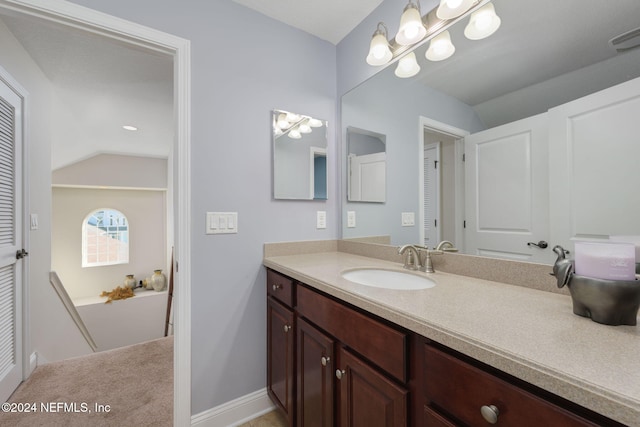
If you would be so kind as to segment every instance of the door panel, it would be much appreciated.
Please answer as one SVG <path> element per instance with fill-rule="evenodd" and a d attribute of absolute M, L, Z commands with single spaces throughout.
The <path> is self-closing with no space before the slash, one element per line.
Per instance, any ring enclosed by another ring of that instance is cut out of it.
<path fill-rule="evenodd" d="M 5 402 L 22 380 L 22 262 L 16 263 L 16 252 L 22 248 L 22 183 L 21 178 L 22 150 L 22 99 L 0 79 L 0 399 Z"/>
<path fill-rule="evenodd" d="M 537 262 L 550 262 L 555 258 L 549 247 L 544 250 L 526 244 L 549 239 L 547 136 L 547 114 L 542 114 L 471 135 L 465 138 L 466 168 L 466 228 L 465 235 L 466 251 L 473 254 Z"/>
<path fill-rule="evenodd" d="M 302 319 L 298 319 L 297 326 L 297 344 L 298 348 L 297 357 L 298 365 L 296 370 L 297 374 L 297 412 L 298 426 L 311 427 L 333 427 L 333 410 L 334 346 L 333 340 Z"/>

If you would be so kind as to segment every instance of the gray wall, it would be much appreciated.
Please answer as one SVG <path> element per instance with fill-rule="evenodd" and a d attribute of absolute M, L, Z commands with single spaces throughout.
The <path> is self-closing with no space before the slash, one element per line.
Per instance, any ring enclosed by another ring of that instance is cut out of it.
<path fill-rule="evenodd" d="M 266 273 L 261 264 L 264 242 L 337 238 L 340 233 L 336 223 L 339 203 L 335 196 L 328 201 L 273 201 L 271 195 L 271 162 L 270 113 L 275 108 L 328 119 L 329 123 L 329 194 L 336 194 L 335 125 L 336 111 L 336 59 L 334 46 L 229 1 L 176 0 L 74 0 L 78 4 L 191 40 L 192 54 L 192 308 L 192 413 L 198 413 L 265 387 L 266 372 L 265 349 L 265 287 Z M 206 211 L 238 211 L 239 233 L 230 235 L 204 235 Z M 315 230 L 316 210 L 327 210 L 327 229 Z M 281 52 L 296 52 L 282 56 Z"/>

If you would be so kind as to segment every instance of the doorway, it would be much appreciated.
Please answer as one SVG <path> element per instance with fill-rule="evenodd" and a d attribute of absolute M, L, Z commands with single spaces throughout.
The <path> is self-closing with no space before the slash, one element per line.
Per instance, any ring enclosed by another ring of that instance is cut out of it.
<path fill-rule="evenodd" d="M 0 12 L 7 15 L 28 17 L 39 20 L 44 24 L 71 26 L 89 36 L 106 38 L 130 46 L 155 52 L 161 55 L 169 55 L 173 60 L 173 83 L 174 89 L 173 110 L 174 137 L 169 167 L 173 172 L 173 180 L 168 184 L 175 209 L 170 214 L 170 220 L 174 225 L 175 235 L 174 239 L 176 260 L 180 266 L 180 270 L 176 272 L 174 331 L 174 425 L 189 425 L 191 416 L 190 403 L 191 398 L 190 357 L 190 318 L 189 314 L 190 296 L 190 179 L 189 175 L 190 129 L 190 48 L 189 41 L 164 33 L 140 26 L 103 14 L 96 14 L 87 8 L 64 2 L 48 2 L 44 6 L 41 1 L 27 0 L 16 2 L 9 0 L 0 0 Z M 30 354 L 32 350 L 30 342 L 25 342 L 26 354 Z M 23 301 L 23 307 L 28 311 L 27 301 Z M 28 330 L 28 316 L 24 326 Z M 37 260 L 31 259 L 31 266 Z"/>
<path fill-rule="evenodd" d="M 447 240 L 452 241 L 460 251 L 464 250 L 463 244 L 464 220 L 464 138 L 469 132 L 428 118 L 420 117 L 419 156 L 420 161 L 419 170 L 419 201 L 420 241 L 424 246 L 435 247 L 440 240 Z"/>

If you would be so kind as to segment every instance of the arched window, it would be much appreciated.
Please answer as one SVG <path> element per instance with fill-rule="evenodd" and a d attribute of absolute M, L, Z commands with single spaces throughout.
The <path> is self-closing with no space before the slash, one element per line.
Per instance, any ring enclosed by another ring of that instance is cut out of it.
<path fill-rule="evenodd" d="M 124 214 L 114 209 L 101 209 L 91 212 L 84 220 L 82 226 L 82 267 L 101 266 L 119 264 L 124 264 L 129 262 L 129 227 L 127 219 Z"/>

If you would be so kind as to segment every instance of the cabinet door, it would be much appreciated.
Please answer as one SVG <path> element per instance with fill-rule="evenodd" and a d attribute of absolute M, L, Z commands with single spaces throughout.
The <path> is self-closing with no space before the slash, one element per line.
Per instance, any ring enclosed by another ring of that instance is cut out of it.
<path fill-rule="evenodd" d="M 407 391 L 380 374 L 352 353 L 341 347 L 338 351 L 338 363 L 335 376 L 339 378 L 338 385 L 339 394 L 338 427 L 399 427 L 407 425 Z"/>
<path fill-rule="evenodd" d="M 297 323 L 297 414 L 298 426 L 311 427 L 333 427 L 333 411 L 334 345 L 333 340 L 308 323 L 300 318 Z"/>
<path fill-rule="evenodd" d="M 286 414 L 291 425 L 293 418 L 294 399 L 293 401 L 294 371 L 294 317 L 293 312 L 271 298 L 267 299 L 267 384 L 269 396 Z"/>

